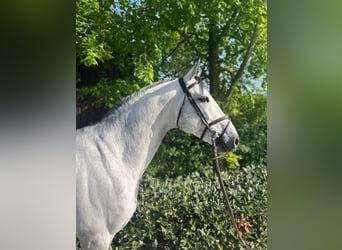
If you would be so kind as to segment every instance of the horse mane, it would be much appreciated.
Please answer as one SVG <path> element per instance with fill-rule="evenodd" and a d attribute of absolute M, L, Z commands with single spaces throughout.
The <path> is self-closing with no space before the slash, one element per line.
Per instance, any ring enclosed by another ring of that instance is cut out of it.
<path fill-rule="evenodd" d="M 124 109 L 128 106 L 134 101 L 144 94 L 149 90 L 164 83 L 172 81 L 172 80 L 169 79 L 165 80 L 161 80 L 153 83 L 144 87 L 130 95 L 126 97 L 125 97 L 121 100 L 116 102 L 112 108 L 105 114 L 101 120 L 102 121 L 109 117 L 113 117 L 112 116 L 116 117 L 120 115 Z"/>

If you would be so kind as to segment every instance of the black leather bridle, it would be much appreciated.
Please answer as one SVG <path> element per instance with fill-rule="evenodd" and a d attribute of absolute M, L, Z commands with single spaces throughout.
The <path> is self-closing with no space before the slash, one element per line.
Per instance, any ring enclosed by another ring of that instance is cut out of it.
<path fill-rule="evenodd" d="M 179 111 L 177 119 L 177 126 L 179 129 L 179 122 L 182 111 L 185 101 L 186 97 L 190 103 L 205 126 L 205 127 L 200 138 L 202 140 L 204 136 L 207 131 L 212 131 L 211 128 L 214 125 L 222 121 L 227 120 L 229 121 L 217 139 L 213 138 L 211 139 L 215 139 L 216 143 L 226 149 L 226 145 L 225 144 L 222 140 L 223 136 L 227 129 L 230 123 L 230 119 L 226 116 L 223 116 L 209 123 L 205 117 L 203 113 L 199 107 L 189 91 L 191 88 L 200 83 L 200 79 L 196 76 L 196 82 L 192 84 L 187 87 L 185 83 L 183 78 L 178 78 L 181 87 L 185 95 L 183 101 L 182 105 Z M 202 102 L 209 102 L 209 101 L 208 97 L 202 97 L 198 99 Z M 213 132 L 213 137 L 215 136 Z"/>

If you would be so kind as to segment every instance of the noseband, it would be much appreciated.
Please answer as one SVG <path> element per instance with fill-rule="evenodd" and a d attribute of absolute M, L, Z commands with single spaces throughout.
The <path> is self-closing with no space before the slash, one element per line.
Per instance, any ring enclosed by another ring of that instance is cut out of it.
<path fill-rule="evenodd" d="M 218 138 L 215 139 L 217 144 L 221 144 L 224 148 L 226 147 L 222 140 L 223 136 L 227 129 L 230 123 L 230 119 L 226 116 L 221 117 L 209 123 L 205 117 L 203 113 L 197 104 L 189 91 L 189 90 L 201 81 L 197 78 L 196 77 L 196 82 L 192 84 L 187 87 L 185 83 L 183 78 L 179 78 L 179 82 L 182 89 L 185 95 L 183 101 L 182 105 L 179 111 L 177 119 L 177 126 L 179 129 L 179 121 L 185 101 L 186 97 L 190 103 L 205 126 L 205 127 L 200 138 L 202 140 L 205 134 L 208 130 L 212 131 L 211 127 L 216 124 L 222 121 L 227 120 L 229 121 L 221 133 Z M 198 99 L 202 102 L 209 102 L 209 98 L 200 98 Z M 214 137 L 214 133 L 213 136 L 211 137 Z"/>

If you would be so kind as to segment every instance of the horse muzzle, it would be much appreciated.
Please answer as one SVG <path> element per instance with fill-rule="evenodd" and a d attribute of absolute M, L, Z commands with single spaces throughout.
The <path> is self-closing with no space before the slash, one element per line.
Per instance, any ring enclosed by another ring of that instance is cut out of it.
<path fill-rule="evenodd" d="M 223 138 L 223 136 L 221 136 L 215 140 L 216 145 L 219 153 L 231 152 L 236 150 L 239 144 L 239 138 L 240 137 L 236 136 L 232 138 L 230 136 L 226 142 Z"/>

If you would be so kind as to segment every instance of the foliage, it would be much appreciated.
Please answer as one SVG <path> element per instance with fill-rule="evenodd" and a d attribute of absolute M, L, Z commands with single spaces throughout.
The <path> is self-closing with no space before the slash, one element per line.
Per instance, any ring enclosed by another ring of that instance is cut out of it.
<path fill-rule="evenodd" d="M 137 211 L 129 224 L 115 237 L 114 244 L 117 249 L 239 249 L 239 243 L 229 222 L 224 206 L 218 183 L 214 177 L 214 173 L 208 168 L 202 175 L 194 172 L 185 177 L 168 178 L 164 180 L 145 175 L 140 185 Z M 255 249 L 266 249 L 266 229 L 267 225 L 266 216 L 266 197 L 267 193 L 265 181 L 266 177 L 266 170 L 264 165 L 250 165 L 237 170 L 230 170 L 228 175 L 224 174 L 223 178 L 229 185 L 228 191 L 236 218 L 242 218 L 248 221 L 252 226 L 250 233 L 244 232 L 242 237 Z"/>
<path fill-rule="evenodd" d="M 181 1 L 165 0 L 147 0 L 142 2 L 142 7 L 152 15 L 158 18 L 154 25 L 158 39 L 158 43 L 161 44 L 163 59 L 160 63 L 161 67 L 160 70 L 165 74 L 176 71 L 180 71 L 179 65 L 185 65 L 189 64 L 189 60 L 200 58 L 204 61 L 204 75 L 210 80 L 209 84 L 212 92 L 216 97 L 224 100 L 227 90 L 240 68 L 242 60 L 246 52 L 255 28 L 260 30 L 259 38 L 251 56 L 251 61 L 244 75 L 247 79 L 256 79 L 265 74 L 266 58 L 266 34 L 265 30 L 266 22 L 266 6 L 263 0 L 230 1 L 222 0 L 208 1 L 200 0 Z M 214 93 L 214 89 L 218 89 L 223 94 Z M 216 78 L 220 81 L 215 82 L 218 86 L 214 86 L 214 81 Z M 159 32 L 165 30 L 169 32 Z"/>
<path fill-rule="evenodd" d="M 109 1 L 76 0 L 76 44 L 77 60 L 86 66 L 97 65 L 101 62 L 112 59 L 112 51 L 109 42 L 112 38 L 112 30 L 114 23 L 115 14 L 110 9 L 111 5 Z M 108 25 L 112 26 L 110 29 Z"/>
<path fill-rule="evenodd" d="M 76 54 L 78 64 L 88 66 L 98 66 L 102 63 L 110 64 L 114 61 L 117 68 L 124 73 L 123 78 L 130 77 L 130 72 L 125 72 L 126 68 L 134 67 L 133 75 L 140 81 L 145 84 L 152 82 L 156 79 L 153 66 L 161 59 L 161 53 L 156 43 L 155 38 L 150 28 L 151 22 L 142 12 L 143 10 L 139 7 L 135 1 L 106 1 L 76 0 Z"/>
<path fill-rule="evenodd" d="M 117 77 L 124 80 L 134 75 L 139 85 L 151 83 L 161 76 L 166 77 L 173 77 L 177 76 L 189 67 L 190 63 L 200 58 L 203 62 L 204 78 L 208 79 L 212 91 L 219 89 L 222 94 L 216 97 L 224 101 L 228 90 L 232 82 L 236 77 L 256 27 L 260 30 L 256 45 L 250 57 L 250 62 L 244 72 L 242 80 L 244 85 L 253 83 L 247 80 L 256 79 L 265 75 L 266 67 L 266 5 L 264 0 L 229 1 L 225 0 L 205 1 L 192 0 L 188 1 L 178 0 L 152 0 L 132 1 L 126 0 L 104 1 L 76 0 L 76 43 L 77 65 L 97 67 L 102 72 L 101 64 L 110 65 L 124 73 Z M 133 72 L 126 70 L 133 68 Z"/>
<path fill-rule="evenodd" d="M 202 174 L 206 171 L 206 167 L 212 163 L 210 158 L 211 152 L 210 146 L 207 143 L 203 142 L 194 136 L 183 132 L 177 129 L 169 132 L 164 139 L 155 157 L 147 170 L 148 174 L 162 178 L 168 177 L 172 178 L 181 175 L 187 175 L 195 171 Z"/>
<path fill-rule="evenodd" d="M 263 94 L 254 93 L 250 92 L 241 94 L 238 90 L 232 99 L 230 106 L 230 110 L 231 118 L 238 131 L 240 138 L 240 145 L 236 153 L 243 158 L 239 160 L 241 164 L 245 165 L 254 164 L 266 164 L 267 142 L 267 124 L 266 113 L 267 103 L 266 96 Z"/>
<path fill-rule="evenodd" d="M 142 87 L 137 83 L 133 84 L 133 82 L 128 82 L 124 80 L 108 81 L 104 79 L 94 86 L 87 86 L 81 87 L 76 89 L 76 93 L 78 97 L 78 101 L 84 104 L 93 104 L 97 107 L 101 107 L 104 106 L 109 109 L 113 107 L 116 102 L 133 92 L 137 91 Z"/>

